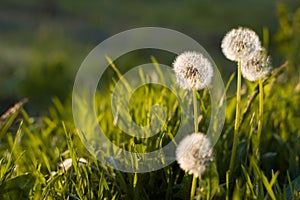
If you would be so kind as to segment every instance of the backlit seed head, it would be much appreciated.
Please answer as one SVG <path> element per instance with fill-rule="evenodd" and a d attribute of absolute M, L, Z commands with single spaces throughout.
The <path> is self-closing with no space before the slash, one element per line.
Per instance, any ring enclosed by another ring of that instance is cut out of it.
<path fill-rule="evenodd" d="M 236 29 L 233 29 L 226 34 L 222 41 L 221 47 L 224 55 L 230 60 L 235 61 L 243 60 L 244 59 L 250 59 L 257 50 L 261 48 L 261 44 L 259 38 L 256 33 L 252 30 L 247 28 L 240 27 Z"/>
<path fill-rule="evenodd" d="M 244 78 L 249 80 L 250 81 L 256 81 L 266 76 L 270 73 L 272 67 L 271 66 L 271 62 L 270 57 L 266 55 L 265 48 L 264 50 L 263 48 L 257 51 L 256 51 L 253 57 L 247 60 L 243 60 L 242 62 L 241 69 L 242 74 Z"/>
<path fill-rule="evenodd" d="M 202 89 L 210 84 L 213 74 L 213 67 L 210 61 L 205 57 L 201 54 L 197 52 L 184 52 L 176 58 L 173 64 L 174 70 L 176 75 L 176 79 L 179 86 L 185 89 L 189 89 L 190 90 L 195 89 L 199 90 Z"/>
<path fill-rule="evenodd" d="M 210 140 L 202 133 L 193 133 L 193 134 L 186 136 L 179 144 L 176 150 L 176 159 L 182 169 L 190 174 L 192 174 L 198 177 L 205 171 L 207 166 L 214 160 L 213 155 L 213 151 Z"/>

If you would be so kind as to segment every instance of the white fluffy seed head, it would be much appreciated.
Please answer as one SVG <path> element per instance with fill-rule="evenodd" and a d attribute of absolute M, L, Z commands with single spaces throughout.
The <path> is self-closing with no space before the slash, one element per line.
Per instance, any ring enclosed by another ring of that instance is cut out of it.
<path fill-rule="evenodd" d="M 256 51 L 252 58 L 251 58 L 247 60 L 242 60 L 241 71 L 244 78 L 249 80 L 250 81 L 256 81 L 266 76 L 270 73 L 272 67 L 271 66 L 271 61 L 270 57 L 266 55 L 265 48 L 264 50 L 263 48 L 257 51 Z"/>
<path fill-rule="evenodd" d="M 257 50 L 261 48 L 261 44 L 259 38 L 256 33 L 252 30 L 247 28 L 240 27 L 236 29 L 233 29 L 226 34 L 222 41 L 221 47 L 222 49 L 223 54 L 230 60 L 234 61 L 238 61 L 244 59 L 250 59 Z"/>
<path fill-rule="evenodd" d="M 189 89 L 190 90 L 195 89 L 199 90 L 202 89 L 210 84 L 213 74 L 213 67 L 210 61 L 200 53 L 196 52 L 185 52 L 181 54 L 175 59 L 173 65 L 176 76 L 176 79 L 179 86 L 185 89 Z"/>
<path fill-rule="evenodd" d="M 201 176 L 201 174 L 205 171 L 207 166 L 214 160 L 213 155 L 213 151 L 211 143 L 209 139 L 202 133 L 193 133 L 193 134 L 186 136 L 179 144 L 176 150 L 176 159 L 178 163 L 182 169 L 190 174 L 192 174 L 197 177 Z"/>

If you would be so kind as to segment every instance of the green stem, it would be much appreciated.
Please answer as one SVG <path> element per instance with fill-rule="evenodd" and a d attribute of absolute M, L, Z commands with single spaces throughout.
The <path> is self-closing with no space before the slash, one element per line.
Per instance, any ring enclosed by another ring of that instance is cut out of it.
<path fill-rule="evenodd" d="M 227 171 L 226 176 L 226 200 L 229 200 L 229 174 Z"/>
<path fill-rule="evenodd" d="M 241 88 L 241 61 L 238 61 L 238 68 L 237 79 L 237 83 L 236 104 L 236 113 L 234 130 L 234 134 L 232 152 L 230 161 L 229 172 L 231 174 L 233 173 L 234 165 L 236 154 L 237 147 L 239 135 L 239 131 L 240 113 L 240 106 L 241 96 L 240 92 Z"/>
<path fill-rule="evenodd" d="M 197 182 L 197 178 L 194 174 L 193 176 L 192 183 L 190 196 L 190 200 L 193 200 L 195 195 L 195 193 Z"/>
<path fill-rule="evenodd" d="M 195 88 L 193 91 L 193 101 L 194 117 L 194 123 L 195 133 L 199 132 L 198 131 L 198 116 L 197 99 L 197 91 Z M 195 193 L 197 182 L 197 178 L 194 174 L 193 176 L 192 184 L 191 188 L 190 199 L 192 200 L 194 199 Z"/>
<path fill-rule="evenodd" d="M 261 78 L 259 81 L 259 116 L 258 127 L 257 136 L 256 147 L 255 152 L 256 150 L 256 157 L 258 161 L 260 157 L 259 152 L 259 147 L 261 134 L 262 130 L 263 118 L 263 82 Z"/>
<path fill-rule="evenodd" d="M 198 113 L 197 98 L 197 91 L 195 88 L 193 91 L 193 101 L 194 117 L 194 125 L 195 133 L 199 132 L 198 131 Z"/>

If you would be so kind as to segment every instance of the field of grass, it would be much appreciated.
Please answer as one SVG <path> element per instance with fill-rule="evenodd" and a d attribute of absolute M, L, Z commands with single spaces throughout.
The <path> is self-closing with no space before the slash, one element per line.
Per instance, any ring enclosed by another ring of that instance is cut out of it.
<path fill-rule="evenodd" d="M 10 35 L 10 27 L 15 25 L 8 23 L 6 29 L 1 27 L 0 49 L 4 52 L 0 57 L 1 61 L 0 122 L 0 199 L 189 199 L 193 177 L 182 170 L 176 161 L 161 169 L 145 173 L 128 173 L 114 169 L 121 164 L 111 157 L 104 157 L 106 162 L 99 161 L 88 151 L 82 142 L 82 135 L 73 122 L 71 95 L 76 67 L 69 67 L 80 63 L 94 44 L 83 45 L 88 38 L 80 36 L 86 34 L 75 30 L 78 35 L 68 38 L 62 30 L 49 30 L 53 26 L 39 26 L 36 39 L 28 40 L 28 35 Z M 204 0 L 202 7 L 196 2 L 186 5 L 177 1 L 173 7 L 174 11 L 195 9 L 186 13 L 187 17 L 182 19 L 176 15 L 165 21 L 176 27 L 177 20 L 182 20 L 176 30 L 184 30 L 199 38 L 201 44 L 201 36 L 210 40 L 205 42 L 212 57 L 216 54 L 216 63 L 221 72 L 226 70 L 226 114 L 225 123 L 220 137 L 214 148 L 215 159 L 210 169 L 198 180 L 195 198 L 202 199 L 300 199 L 300 71 L 300 8 L 287 9 L 282 3 L 277 6 L 278 18 L 266 16 L 272 25 L 261 24 L 245 14 L 242 21 L 258 30 L 268 26 L 271 38 L 263 37 L 265 42 L 269 41 L 269 53 L 272 57 L 273 69 L 270 76 L 263 81 L 264 92 L 262 133 L 259 142 L 257 137 L 260 120 L 259 113 L 259 84 L 243 80 L 241 92 L 241 114 L 240 132 L 236 159 L 233 171 L 230 175 L 228 171 L 233 142 L 236 102 L 235 90 L 236 86 L 235 63 L 226 61 L 221 55 L 220 44 L 223 35 L 239 22 L 226 12 L 232 4 L 219 4 L 211 8 L 210 17 L 191 21 L 199 6 L 203 12 L 212 4 Z M 143 126 L 150 124 L 150 108 L 157 104 L 162 105 L 167 111 L 166 121 L 162 129 L 153 137 L 142 139 L 128 135 L 115 125 L 115 121 L 111 109 L 111 94 L 118 79 L 119 69 L 123 74 L 131 67 L 146 61 L 152 61 L 154 68 L 158 63 L 172 64 L 175 56 L 164 52 L 147 51 L 132 53 L 115 61 L 105 73 L 109 78 L 95 96 L 95 112 L 100 126 L 108 138 L 116 145 L 131 152 L 140 153 L 150 152 L 165 146 L 174 138 L 181 120 L 181 108 L 175 95 L 168 89 L 159 85 L 147 84 L 136 90 L 130 99 L 129 113 L 136 124 Z M 88 10 L 81 10 L 82 3 L 77 1 L 70 7 L 66 1 L 52 5 L 50 1 L 44 1 L 51 4 L 49 13 L 59 16 L 70 27 L 86 30 L 84 23 L 79 19 L 82 14 L 88 22 L 89 27 L 112 27 L 106 31 L 96 30 L 104 36 L 120 31 L 115 24 L 110 26 L 107 19 L 113 18 L 110 22 L 114 22 L 114 11 L 133 19 L 126 19 L 127 28 L 132 28 L 137 25 L 164 25 L 165 10 L 171 2 L 163 3 L 159 7 L 155 7 L 153 1 L 147 6 L 137 3 L 137 7 L 149 14 L 132 14 L 128 7 L 118 7 L 114 10 L 104 9 L 106 19 L 97 19 L 97 7 L 88 5 Z M 206 133 L 210 122 L 211 104 L 208 89 L 196 92 L 201 112 L 198 123 L 200 132 Z M 204 22 L 203 31 L 193 31 L 192 27 L 204 20 L 213 20 L 213 11 L 220 15 L 229 16 L 229 26 L 212 27 L 215 23 Z M 21 3 L 18 8 L 25 20 L 32 16 L 27 12 L 42 5 L 33 0 L 26 3 Z M 8 20 L 4 16 L 10 16 L 15 1 L 4 1 L 3 5 L 8 9 L 7 13 L 1 13 L 2 20 L 0 24 Z M 263 12 L 269 4 L 266 0 L 257 12 Z M 158 9 L 155 15 L 150 15 L 145 9 L 152 10 L 152 6 Z M 138 78 L 141 82 L 149 77 L 141 72 Z M 106 1 L 98 4 L 113 9 Z M 82 113 L 82 117 L 89 123 L 86 113 Z M 138 24 L 133 20 L 142 15 Z M 249 3 L 249 8 L 253 9 L 257 5 Z M 29 26 L 35 27 L 34 21 L 30 20 Z M 24 65 L 28 65 L 23 70 L 17 67 Z M 244 7 L 236 1 L 237 8 Z M 143 160 L 137 157 L 137 165 Z M 74 26 L 70 26 L 73 20 L 77 21 Z M 233 11 L 241 13 L 238 8 Z M 158 20 L 162 24 L 154 24 Z M 30 27 L 25 32 L 30 33 Z M 293 1 L 290 5 L 297 5 Z M 277 21 L 275 26 L 272 20 Z M 70 16 L 75 16 L 71 21 Z M 184 5 L 189 8 L 183 9 Z"/>

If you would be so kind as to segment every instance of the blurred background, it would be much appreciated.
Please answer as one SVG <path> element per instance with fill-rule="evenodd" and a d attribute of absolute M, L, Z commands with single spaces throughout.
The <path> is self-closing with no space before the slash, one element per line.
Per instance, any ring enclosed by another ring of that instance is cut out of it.
<path fill-rule="evenodd" d="M 57 97 L 63 101 L 70 98 L 74 79 L 77 71 L 85 57 L 94 47 L 107 38 L 124 30 L 147 26 L 155 26 L 173 29 L 181 32 L 197 40 L 208 52 L 214 60 L 222 74 L 225 83 L 231 72 L 235 71 L 235 65 L 223 56 L 220 47 L 220 43 L 224 35 L 232 28 L 239 26 L 246 26 L 256 31 L 262 40 L 263 28 L 267 28 L 269 32 L 269 53 L 272 57 L 275 68 L 289 58 L 291 67 L 289 70 L 299 79 L 298 69 L 300 60 L 299 51 L 292 51 L 292 49 L 300 49 L 300 0 L 287 0 L 281 1 L 267 0 L 263 1 L 259 0 L 244 1 L 234 0 L 173 1 L 169 0 L 163 1 L 154 0 L 150 1 L 130 1 L 104 0 L 100 1 L 92 0 L 88 2 L 76 0 L 72 1 L 60 0 L 1 0 L 0 5 L 0 114 L 6 110 L 19 100 L 26 97 L 30 99 L 27 105 L 31 114 L 39 114 L 47 112 L 47 108 L 51 103 L 52 97 Z M 170 64 L 173 58 L 168 57 Z"/>

